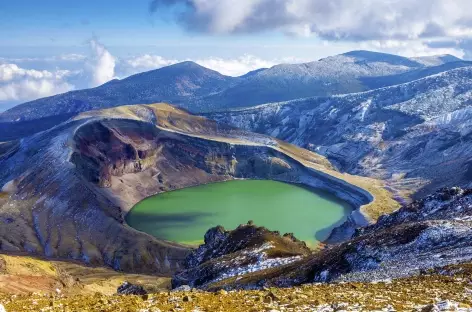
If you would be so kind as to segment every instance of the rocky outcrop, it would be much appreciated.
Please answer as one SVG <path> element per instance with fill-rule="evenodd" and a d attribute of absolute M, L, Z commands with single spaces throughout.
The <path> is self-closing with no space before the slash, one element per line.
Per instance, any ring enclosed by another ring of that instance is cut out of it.
<path fill-rule="evenodd" d="M 176 285 L 186 282 L 193 286 L 213 290 L 223 288 L 227 289 L 244 288 L 248 289 L 274 286 L 285 287 L 316 282 L 374 282 L 419 275 L 431 270 L 459 264 L 472 262 L 472 190 L 446 189 L 404 207 L 397 212 L 381 218 L 378 223 L 357 231 L 352 239 L 344 243 L 328 247 L 314 254 L 299 253 L 287 263 L 281 263 L 274 267 L 256 266 L 254 270 L 239 269 L 245 265 L 237 261 L 247 258 L 238 256 L 250 254 L 253 259 L 266 259 L 266 252 L 263 248 L 255 249 L 245 246 L 246 239 L 239 240 L 239 236 L 233 234 L 234 240 L 228 240 L 226 232 L 219 229 L 213 229 L 207 234 L 215 238 L 202 247 L 201 252 L 193 252 L 187 261 L 185 271 L 176 275 L 173 280 Z M 258 247 L 271 245 L 272 237 L 258 242 Z M 243 246 L 235 254 L 231 253 L 234 246 Z M 218 251 L 230 249 L 229 257 Z M 214 257 L 208 250 L 215 251 Z M 238 233 L 242 229 L 238 229 L 233 232 Z"/>
<path fill-rule="evenodd" d="M 117 288 L 117 294 L 120 295 L 141 295 L 139 296 L 145 295 L 148 293 L 147 292 L 142 286 L 138 285 L 134 285 L 126 281 L 124 283 Z"/>
<path fill-rule="evenodd" d="M 381 280 L 416 275 L 433 268 L 472 261 L 472 246 L 471 242 L 472 234 L 472 194 L 470 190 L 462 190 L 457 188 L 443 190 L 404 207 L 397 212 L 381 218 L 378 223 L 364 229 L 359 230 L 350 241 L 331 248 L 315 256 L 299 268 L 300 272 L 305 270 L 305 281 L 368 281 Z M 284 279 L 277 280 L 283 283 Z"/>
<path fill-rule="evenodd" d="M 194 116 L 168 105 L 140 105 L 88 113 L 45 132 L 23 139 L 16 150 L 0 161 L 0 185 L 2 189 L 0 196 L 0 250 L 25 251 L 51 257 L 70 258 L 129 272 L 150 272 L 168 275 L 180 269 L 190 249 L 170 242 L 162 241 L 126 226 L 124 216 L 137 203 L 148 196 L 175 189 L 236 178 L 269 179 L 303 184 L 328 190 L 347 200 L 355 207 L 369 203 L 373 198 L 366 190 L 328 173 L 333 172 L 323 157 L 267 137 L 219 125 L 204 118 Z"/>
<path fill-rule="evenodd" d="M 392 214 L 381 217 L 376 224 L 358 230 L 355 236 L 359 236 L 373 233 L 383 228 L 388 228 L 399 225 L 417 222 L 435 221 L 439 220 L 464 221 L 472 221 L 472 189 L 462 189 L 458 187 L 452 188 L 444 188 L 424 198 L 405 206 Z"/>
<path fill-rule="evenodd" d="M 246 225 L 241 225 L 233 231 L 227 231 L 221 226 L 210 229 L 205 235 L 205 243 L 191 253 L 187 258 L 184 265 L 185 270 L 173 276 L 172 285 L 175 288 L 185 285 L 202 288 L 227 279 L 232 279 L 263 270 L 273 269 L 296 261 L 311 254 L 311 251 L 304 242 L 298 240 L 290 233 L 281 236 L 279 232 L 273 232 L 263 227 L 257 227 L 250 222 Z"/>

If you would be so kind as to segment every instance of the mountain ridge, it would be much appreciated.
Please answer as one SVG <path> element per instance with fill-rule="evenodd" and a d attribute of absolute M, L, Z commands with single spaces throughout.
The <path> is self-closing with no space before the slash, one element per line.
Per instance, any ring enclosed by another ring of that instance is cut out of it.
<path fill-rule="evenodd" d="M 239 77 L 229 77 L 189 61 L 138 74 L 119 80 L 113 80 L 97 88 L 71 91 L 66 93 L 21 104 L 0 114 L 0 127 L 41 118 L 55 118 L 64 121 L 60 116 L 66 116 L 90 110 L 132 104 L 149 103 L 165 101 L 177 105 L 194 112 L 201 112 L 256 105 L 270 102 L 288 100 L 312 96 L 324 96 L 334 94 L 344 94 L 372 89 L 414 79 L 419 75 L 427 75 L 432 72 L 443 71 L 451 67 L 464 67 L 472 64 L 449 57 L 440 65 L 428 66 L 404 57 L 367 51 L 354 51 L 304 64 L 280 64 L 267 69 L 259 69 Z M 383 77 L 382 83 L 377 81 L 379 77 Z M 252 94 L 248 99 L 247 94 Z M 417 71 L 422 73 L 413 74 Z"/>
<path fill-rule="evenodd" d="M 371 176 L 390 181 L 392 185 L 401 189 L 403 184 L 415 192 L 421 190 L 422 194 L 430 193 L 438 188 L 453 184 L 469 188 L 468 169 L 471 163 L 470 136 L 471 127 L 469 118 L 472 93 L 472 69 L 468 67 L 454 69 L 401 84 L 358 93 L 301 99 L 277 103 L 271 103 L 249 108 L 206 114 L 207 117 L 251 131 L 268 134 L 312 150 L 326 156 L 341 169 L 350 173 Z M 455 159 L 450 164 L 447 159 Z M 446 161 L 449 165 L 443 166 Z"/>

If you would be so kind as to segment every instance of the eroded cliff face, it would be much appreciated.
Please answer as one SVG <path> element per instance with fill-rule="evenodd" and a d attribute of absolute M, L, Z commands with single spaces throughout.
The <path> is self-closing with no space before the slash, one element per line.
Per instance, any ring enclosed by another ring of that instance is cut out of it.
<path fill-rule="evenodd" d="M 256 135 L 233 128 L 221 126 L 204 118 L 192 116 L 167 105 L 142 105 L 90 113 L 60 125 L 50 130 L 22 140 L 18 147 L 1 160 L 0 183 L 3 187 L 0 199 L 0 249 L 12 251 L 26 251 L 52 257 L 71 258 L 93 264 L 106 265 L 122 271 L 168 274 L 179 270 L 190 249 L 173 243 L 162 241 L 133 229 L 125 224 L 124 216 L 139 201 L 151 195 L 179 188 L 237 178 L 268 179 L 299 183 L 326 189 L 349 201 L 355 207 L 369 203 L 373 199 L 368 192 L 339 178 L 305 166 L 302 162 L 309 162 L 313 167 L 329 169 L 329 163 L 323 158 L 299 149 L 292 149 L 269 137 Z"/>
<path fill-rule="evenodd" d="M 362 190 L 329 176 L 310 170 L 295 160 L 283 153 L 266 146 L 236 144 L 190 136 L 183 134 L 161 130 L 152 125 L 132 120 L 104 120 L 87 123 L 77 131 L 74 138 L 75 148 L 70 160 L 88 181 L 101 187 L 115 199 L 125 212 L 142 199 L 158 193 L 186 187 L 238 178 L 253 179 L 270 179 L 303 184 L 326 189 L 338 193 L 355 207 L 365 204 L 370 201 L 369 195 Z"/>

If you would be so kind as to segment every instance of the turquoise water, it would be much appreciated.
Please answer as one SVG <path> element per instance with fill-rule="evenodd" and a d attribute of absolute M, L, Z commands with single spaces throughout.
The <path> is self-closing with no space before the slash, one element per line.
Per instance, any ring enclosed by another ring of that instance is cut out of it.
<path fill-rule="evenodd" d="M 193 244 L 202 242 L 204 235 L 208 229 L 214 226 L 221 225 L 228 229 L 234 229 L 240 224 L 253 220 L 256 225 L 264 226 L 272 230 L 278 230 L 282 234 L 290 232 L 294 233 L 296 237 L 312 245 L 327 238 L 332 229 L 346 220 L 347 215 L 351 212 L 351 207 L 345 202 L 327 193 L 290 184 L 280 182 L 264 180 L 236 180 L 193 187 L 161 194 L 147 198 L 136 205 L 128 214 L 126 218 L 127 223 L 134 228 L 152 235 L 158 238 L 182 243 Z"/>

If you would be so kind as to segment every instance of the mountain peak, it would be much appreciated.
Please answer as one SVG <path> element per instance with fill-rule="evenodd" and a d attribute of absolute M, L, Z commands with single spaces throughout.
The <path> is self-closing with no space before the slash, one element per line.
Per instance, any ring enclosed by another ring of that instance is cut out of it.
<path fill-rule="evenodd" d="M 448 54 L 428 56 L 410 57 L 412 58 L 397 55 L 379 52 L 370 51 L 366 50 L 355 50 L 340 55 L 343 56 L 354 57 L 357 61 L 370 62 L 383 62 L 388 63 L 394 65 L 401 65 L 410 67 L 429 66 L 436 66 L 448 63 L 462 61 L 462 59 L 452 55 Z"/>
<path fill-rule="evenodd" d="M 201 68 L 199 67 L 206 68 L 193 61 L 184 61 L 168 66 L 171 67 L 194 67 Z"/>
<path fill-rule="evenodd" d="M 340 55 L 355 58 L 357 62 L 367 62 L 365 63 L 378 62 L 387 63 L 391 65 L 413 67 L 421 67 L 422 64 L 414 60 L 401 56 L 385 53 L 363 50 L 354 50 L 356 51 L 351 51 Z"/>
<path fill-rule="evenodd" d="M 198 70 L 213 71 L 213 70 L 203 66 L 193 61 L 185 61 L 161 68 L 162 69 L 172 69 L 193 70 Z"/>
<path fill-rule="evenodd" d="M 194 73 L 222 77 L 228 77 L 216 71 L 203 66 L 195 62 L 191 61 L 185 61 L 183 62 L 177 63 L 169 66 L 163 67 L 153 71 L 147 72 L 148 73 L 152 73 L 156 71 L 160 73 L 166 73 L 179 74 L 192 72 Z M 147 74 L 146 73 L 141 74 Z"/>
<path fill-rule="evenodd" d="M 366 50 L 354 50 L 341 54 L 342 55 L 346 56 L 359 57 L 366 58 L 377 57 L 381 57 L 381 56 L 385 57 L 392 56 L 396 56 L 391 54 L 380 52 L 378 52 Z"/>
<path fill-rule="evenodd" d="M 458 62 L 463 61 L 463 60 L 455 56 L 448 54 L 441 54 L 443 55 L 424 56 L 412 58 L 413 59 L 418 62 L 426 66 L 436 66 L 448 63 Z"/>

